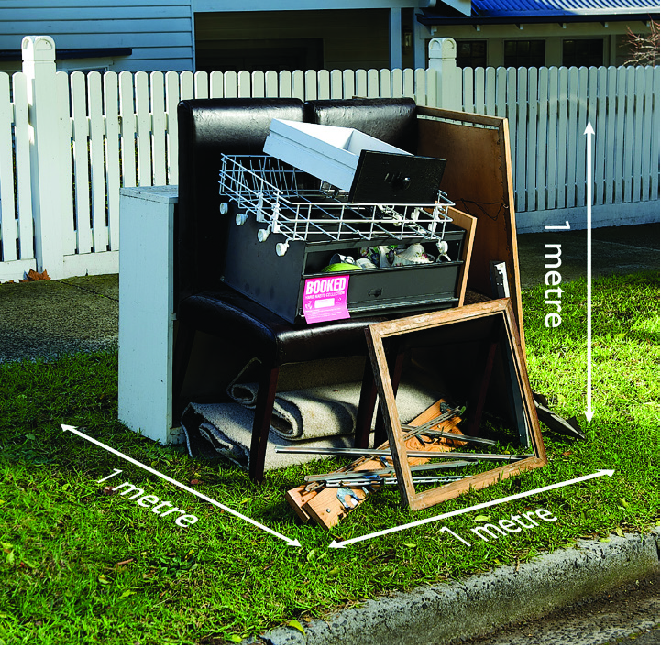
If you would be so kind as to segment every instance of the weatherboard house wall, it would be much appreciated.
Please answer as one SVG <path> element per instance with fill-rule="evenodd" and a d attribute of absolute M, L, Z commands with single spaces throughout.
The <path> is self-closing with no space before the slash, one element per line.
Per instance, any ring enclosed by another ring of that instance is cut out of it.
<path fill-rule="evenodd" d="M 193 70 L 194 56 L 192 0 L 114 0 L 110 2 L 90 2 L 86 0 L 3 0 L 0 4 L 0 70 L 16 71 L 21 69 L 21 43 L 24 36 L 31 34 L 49 34 L 58 44 L 57 68 L 61 70 L 164 71 L 173 70 L 178 71 Z"/>
<path fill-rule="evenodd" d="M 20 70 L 20 50 L 22 37 L 33 34 L 49 34 L 58 44 L 58 70 L 141 71 L 195 71 L 196 26 L 213 42 L 224 38 L 245 39 L 248 44 L 251 38 L 279 40 L 292 34 L 298 39 L 310 38 L 309 23 L 324 21 L 320 12 L 327 10 L 346 12 L 345 26 L 349 26 L 357 10 L 378 10 L 387 12 L 385 22 L 368 24 L 362 38 L 355 40 L 352 46 L 359 49 L 365 37 L 383 41 L 386 66 L 402 68 L 402 11 L 411 10 L 418 11 L 429 4 L 429 0 L 250 0 L 244 3 L 228 0 L 114 0 L 110 2 L 90 2 L 86 0 L 1 0 L 0 5 L 0 70 L 11 72 Z M 429 30 L 414 20 L 413 31 L 414 47 L 416 54 L 415 67 L 425 67 L 425 38 L 429 38 Z M 248 33 L 234 28 L 229 35 L 213 25 L 226 23 L 222 15 L 234 13 L 245 16 L 244 26 Z M 255 31 L 255 18 L 264 15 L 270 16 L 285 12 L 286 21 L 272 23 L 266 31 Z M 463 12 L 470 12 L 470 0 L 447 0 L 446 5 L 459 7 Z M 340 29 L 328 35 L 336 49 L 343 36 Z M 365 67 L 359 55 L 360 67 Z"/>
<path fill-rule="evenodd" d="M 308 39 L 323 40 L 325 67 L 340 69 L 374 67 L 425 67 L 426 42 L 432 34 L 423 24 L 414 19 L 409 27 L 406 21 L 426 7 L 435 4 L 435 0 L 252 0 L 242 3 L 231 0 L 117 0 L 107 3 L 82 0 L 1 0 L 0 5 L 0 70 L 11 72 L 20 70 L 20 47 L 22 37 L 33 34 L 49 34 L 58 44 L 58 70 L 163 71 L 194 71 L 205 68 L 205 51 L 210 47 L 219 47 L 226 38 L 246 51 L 257 42 L 268 40 L 284 48 Z M 445 0 L 442 5 L 465 16 L 471 12 L 471 0 Z M 411 51 L 412 60 L 403 60 L 403 51 Z M 196 50 L 201 59 L 196 62 Z M 300 69 L 316 67 L 303 65 Z"/>

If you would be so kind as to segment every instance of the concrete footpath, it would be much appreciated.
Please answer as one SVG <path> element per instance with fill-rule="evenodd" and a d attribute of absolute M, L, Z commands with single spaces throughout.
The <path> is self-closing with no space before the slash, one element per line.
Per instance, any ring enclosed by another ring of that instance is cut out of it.
<path fill-rule="evenodd" d="M 263 636 L 264 641 L 273 643 L 346 644 L 433 644 L 452 643 L 490 631 L 513 620 L 533 619 L 583 599 L 636 580 L 659 577 L 659 528 L 646 535 L 611 536 L 611 543 L 580 541 L 576 548 L 554 552 L 517 567 L 503 567 L 488 574 L 469 577 L 463 580 L 368 601 L 360 607 L 343 611 L 324 621 L 316 621 L 307 626 L 305 635 L 292 628 L 278 628 Z M 0 285 L 0 362 L 41 357 L 48 358 L 67 353 L 116 347 L 119 297 L 118 275 Z M 599 228 L 592 232 L 593 277 L 614 273 L 630 273 L 659 267 L 659 225 Z M 572 280 L 586 275 L 586 231 L 554 232 L 518 236 L 521 278 L 524 289 L 543 282 L 545 244 L 562 244 L 562 281 Z"/>

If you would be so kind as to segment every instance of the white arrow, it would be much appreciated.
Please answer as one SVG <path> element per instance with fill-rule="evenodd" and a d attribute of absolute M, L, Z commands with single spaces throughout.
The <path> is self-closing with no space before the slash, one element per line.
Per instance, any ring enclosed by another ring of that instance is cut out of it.
<path fill-rule="evenodd" d="M 215 506 L 220 508 L 228 513 L 232 514 L 264 531 L 269 533 L 284 541 L 291 546 L 297 547 L 301 545 L 299 541 L 290 539 L 285 536 L 234 510 L 213 499 L 202 494 L 170 477 L 165 475 L 154 469 L 145 465 L 107 445 L 102 443 L 91 437 L 79 431 L 73 426 L 61 424 L 62 430 L 71 432 L 140 467 L 182 489 Z"/>
<path fill-rule="evenodd" d="M 592 222 L 592 156 L 591 152 L 592 146 L 591 138 L 595 133 L 589 121 L 583 135 L 587 135 L 587 405 L 586 416 L 589 424 L 594 414 L 592 407 L 592 358 L 591 299 L 592 275 L 591 277 L 592 263 L 592 235 L 591 237 Z"/>
<path fill-rule="evenodd" d="M 340 542 L 334 541 L 328 546 L 332 548 L 343 548 L 350 544 L 360 542 L 386 534 L 397 532 L 424 524 L 438 521 L 443 519 L 494 506 L 509 501 L 523 498 L 537 494 L 546 491 L 567 486 L 582 481 L 607 475 L 609 477 L 613 475 L 614 470 L 601 470 L 595 473 L 565 481 L 544 487 L 531 490 L 517 494 L 504 498 L 497 499 L 483 503 L 467 508 L 453 511 L 429 518 L 409 523 L 377 532 L 368 534 L 344 541 Z"/>

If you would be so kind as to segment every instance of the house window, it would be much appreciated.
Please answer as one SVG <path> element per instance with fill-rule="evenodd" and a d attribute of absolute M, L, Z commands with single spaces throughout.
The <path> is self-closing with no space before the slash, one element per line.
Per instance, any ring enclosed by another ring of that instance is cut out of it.
<path fill-rule="evenodd" d="M 574 66 L 603 66 L 603 39 L 565 39 L 563 42 L 563 66 L 569 67 Z"/>
<path fill-rule="evenodd" d="M 545 40 L 504 40 L 504 67 L 540 67 L 545 65 Z"/>
<path fill-rule="evenodd" d="M 463 40 L 457 42 L 457 64 L 460 68 L 471 67 L 469 68 L 483 67 L 487 66 L 487 40 Z"/>

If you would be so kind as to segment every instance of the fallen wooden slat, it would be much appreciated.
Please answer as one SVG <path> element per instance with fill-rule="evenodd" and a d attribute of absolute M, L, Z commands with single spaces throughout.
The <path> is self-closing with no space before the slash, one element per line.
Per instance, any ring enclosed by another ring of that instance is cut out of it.
<path fill-rule="evenodd" d="M 317 495 L 317 491 L 306 491 L 304 487 L 297 487 L 286 492 L 286 500 L 294 510 L 301 520 L 306 523 L 311 521 L 311 517 L 304 509 L 305 504 Z"/>
<path fill-rule="evenodd" d="M 367 498 L 368 492 L 361 488 L 353 487 L 348 489 L 325 488 L 321 489 L 316 496 L 304 505 L 304 509 L 314 521 L 327 528 L 334 526 L 342 518 L 348 514 L 350 510 L 356 507 L 360 504 Z M 347 490 L 353 492 L 351 497 L 350 495 L 343 493 Z M 358 500 L 352 499 L 354 495 Z"/>

